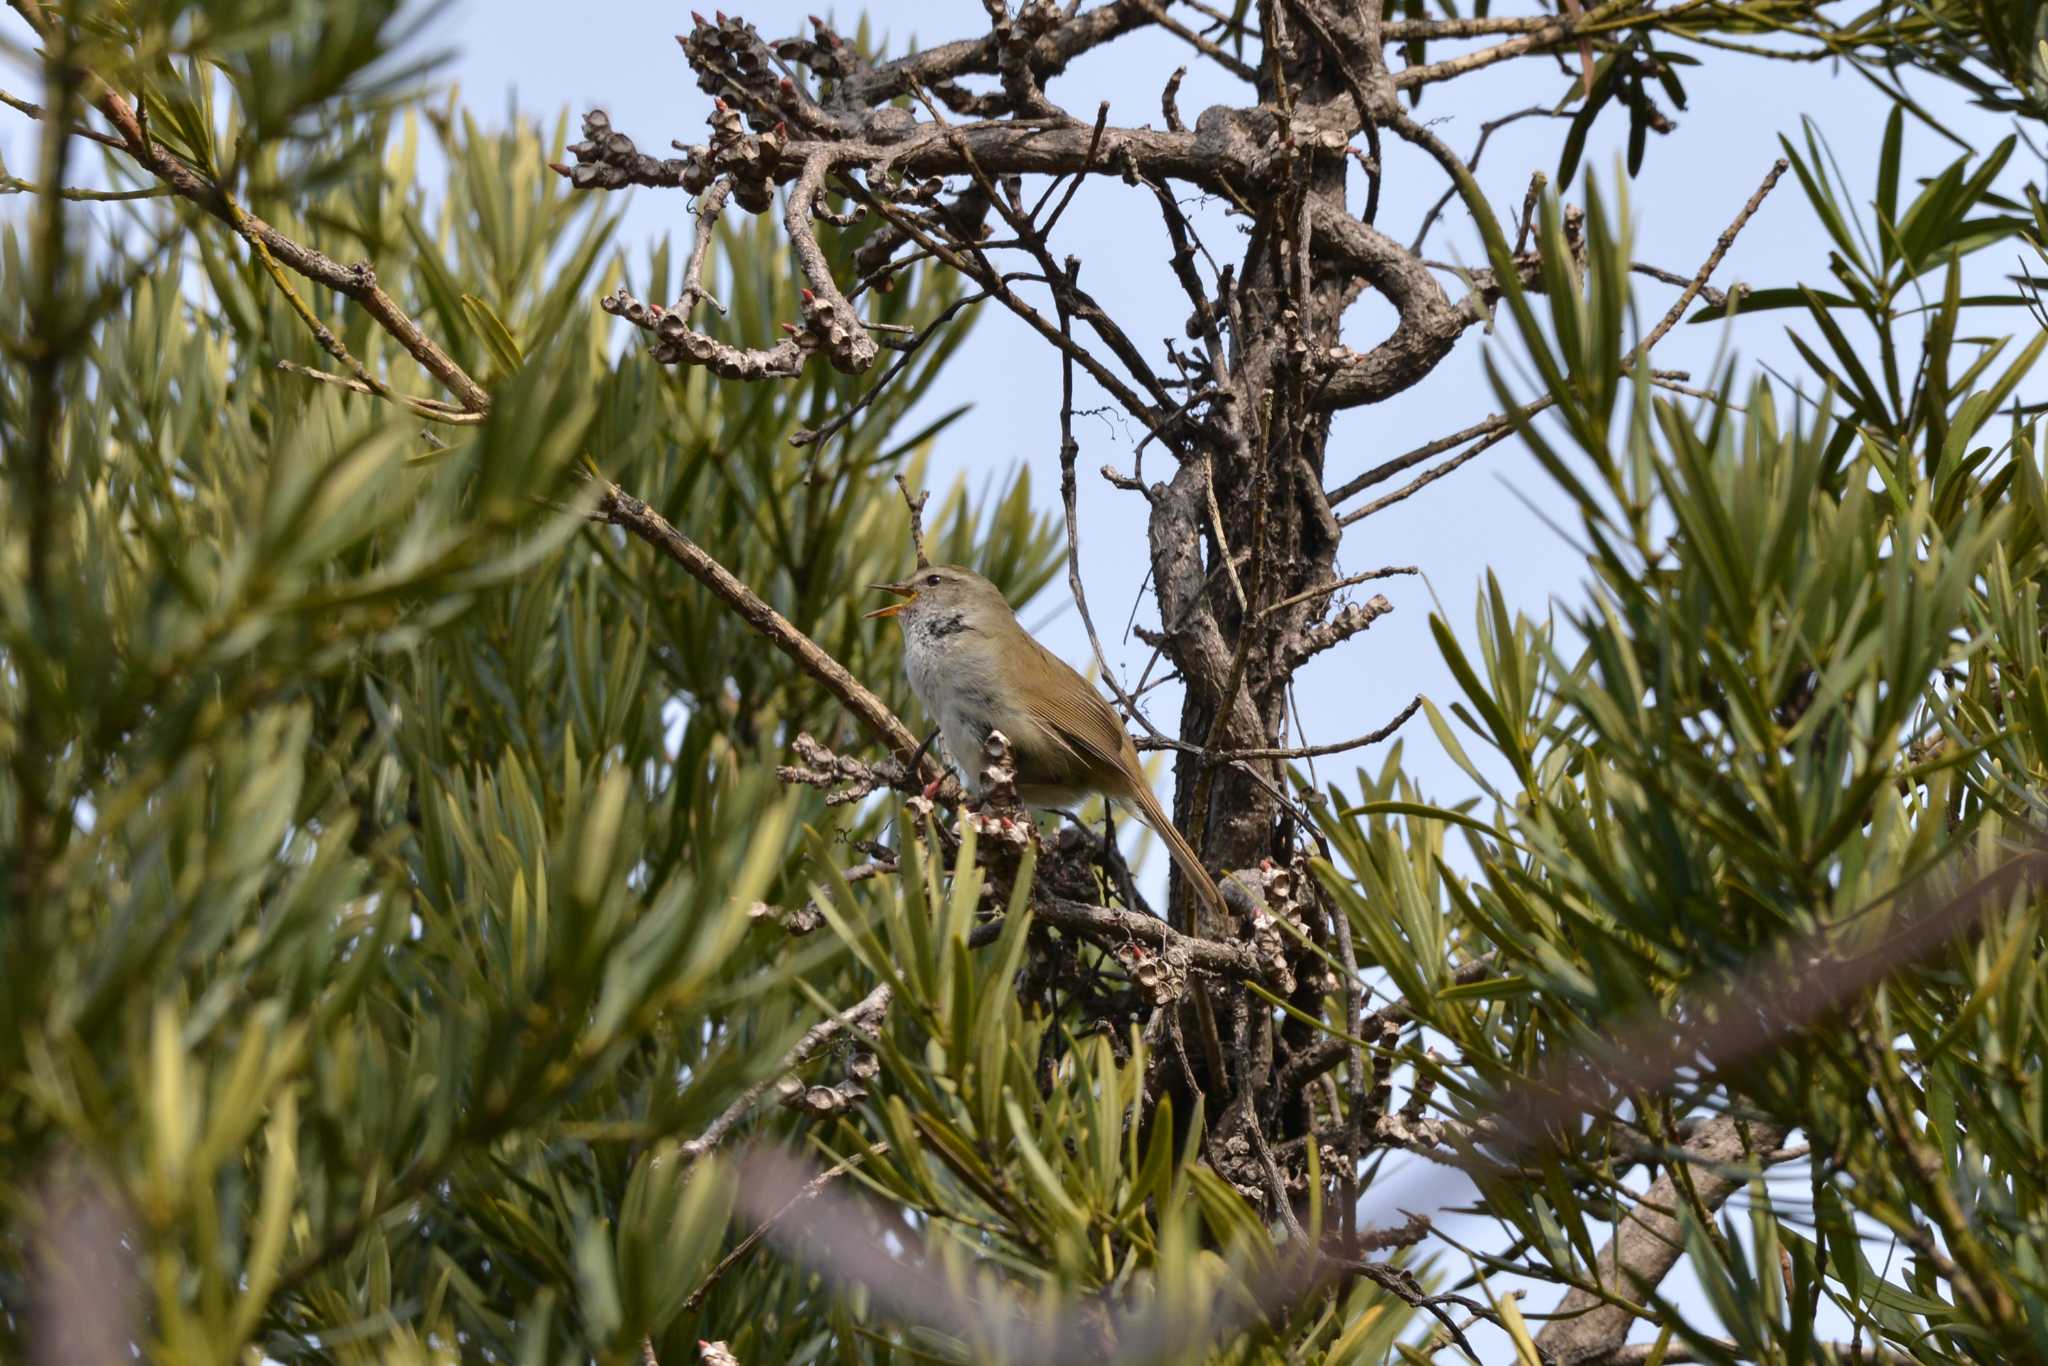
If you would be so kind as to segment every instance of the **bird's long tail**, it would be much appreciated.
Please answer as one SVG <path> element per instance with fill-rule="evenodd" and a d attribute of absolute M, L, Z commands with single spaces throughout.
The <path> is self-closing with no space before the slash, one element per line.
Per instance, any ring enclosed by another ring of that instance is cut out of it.
<path fill-rule="evenodd" d="M 1194 849 L 1172 823 L 1147 787 L 1137 786 L 1131 797 L 1145 820 L 1164 841 L 1173 859 L 1203 901 L 1220 920 L 1228 914 L 1220 889 L 1202 864 Z"/>

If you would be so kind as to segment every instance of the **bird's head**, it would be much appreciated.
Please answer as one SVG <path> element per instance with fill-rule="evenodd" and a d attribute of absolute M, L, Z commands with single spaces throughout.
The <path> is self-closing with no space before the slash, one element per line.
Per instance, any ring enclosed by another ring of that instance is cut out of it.
<path fill-rule="evenodd" d="M 1008 616 L 1012 612 L 1000 590 L 986 578 L 962 566 L 932 565 L 918 569 L 912 576 L 900 582 L 869 585 L 873 590 L 894 593 L 900 600 L 866 613 L 867 618 L 895 617 L 906 626 L 923 616 L 943 613 L 964 615 L 972 619 L 993 611 Z"/>

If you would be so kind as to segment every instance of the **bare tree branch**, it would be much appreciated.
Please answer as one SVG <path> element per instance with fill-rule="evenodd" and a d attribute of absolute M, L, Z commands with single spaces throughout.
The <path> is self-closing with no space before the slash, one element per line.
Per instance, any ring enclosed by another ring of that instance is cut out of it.
<path fill-rule="evenodd" d="M 608 482 L 596 505 L 596 516 L 641 538 L 676 562 L 824 686 L 903 762 L 920 752 L 919 742 L 887 706 L 833 658 L 650 506 Z M 926 758 L 924 771 L 933 782 L 944 776 L 936 761 Z"/>
<path fill-rule="evenodd" d="M 680 1145 L 679 1152 L 686 1160 L 694 1161 L 718 1146 L 731 1130 L 749 1118 L 779 1081 L 788 1076 L 849 1029 L 870 1029 L 886 1013 L 894 993 L 887 983 L 876 986 L 868 995 L 844 1012 L 813 1025 L 781 1058 L 774 1074 L 752 1085 L 694 1138 Z"/>
<path fill-rule="evenodd" d="M 1685 1253 L 1684 1237 L 1675 1210 L 1688 1202 L 1677 1171 L 1668 1167 L 1621 1221 L 1591 1271 L 1597 1282 L 1638 1303 L 1659 1284 Z M 1681 1148 L 1682 1159 L 1690 1164 L 1689 1184 L 1701 1210 L 1714 1211 L 1746 1183 L 1746 1176 L 1729 1170 L 1784 1141 L 1789 1125 L 1763 1123 L 1747 1124 L 1725 1115 L 1709 1119 Z M 1537 1336 L 1538 1345 L 1563 1366 L 1579 1366 L 1610 1359 L 1623 1344 L 1638 1315 L 1587 1290 L 1572 1289 L 1560 1301 L 1551 1320 Z"/>

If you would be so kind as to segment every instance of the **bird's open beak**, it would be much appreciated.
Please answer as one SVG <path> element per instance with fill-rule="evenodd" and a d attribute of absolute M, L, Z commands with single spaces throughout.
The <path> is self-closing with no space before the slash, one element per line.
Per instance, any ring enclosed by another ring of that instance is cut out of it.
<path fill-rule="evenodd" d="M 871 611 L 863 615 L 866 619 L 893 617 L 904 609 L 916 595 L 915 591 L 907 581 L 898 583 L 874 584 L 868 586 L 871 590 L 888 592 L 899 596 L 902 600 Z"/>

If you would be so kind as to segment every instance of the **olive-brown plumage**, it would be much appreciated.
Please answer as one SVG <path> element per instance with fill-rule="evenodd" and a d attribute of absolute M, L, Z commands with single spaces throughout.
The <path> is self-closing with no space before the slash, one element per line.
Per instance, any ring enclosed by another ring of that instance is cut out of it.
<path fill-rule="evenodd" d="M 1090 793 L 1127 801 L 1160 836 L 1200 897 L 1221 914 L 1222 895 L 1192 848 L 1160 808 L 1143 775 L 1137 751 L 1118 714 L 1085 679 L 1026 632 L 998 588 L 977 573 L 959 566 L 928 566 L 904 582 L 872 586 L 903 599 L 867 615 L 896 618 L 904 631 L 906 672 L 914 691 L 940 728 L 944 743 L 974 791 L 979 791 L 981 751 L 991 730 L 1001 731 L 1009 741 L 1023 801 L 1041 807 L 1068 806 Z"/>

